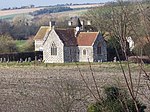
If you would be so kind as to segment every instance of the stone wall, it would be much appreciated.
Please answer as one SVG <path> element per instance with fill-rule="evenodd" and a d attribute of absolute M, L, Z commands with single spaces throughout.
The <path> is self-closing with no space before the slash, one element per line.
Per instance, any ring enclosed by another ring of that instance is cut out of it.
<path fill-rule="evenodd" d="M 78 60 L 78 47 L 64 47 L 64 61 L 67 62 L 77 62 Z"/>
<path fill-rule="evenodd" d="M 101 35 L 99 35 L 95 42 L 93 46 L 93 52 L 94 56 L 93 54 L 94 60 L 94 62 L 106 62 L 107 60 L 107 47 L 106 43 L 104 39 Z M 97 47 L 100 42 L 101 44 L 101 54 L 97 54 Z"/>

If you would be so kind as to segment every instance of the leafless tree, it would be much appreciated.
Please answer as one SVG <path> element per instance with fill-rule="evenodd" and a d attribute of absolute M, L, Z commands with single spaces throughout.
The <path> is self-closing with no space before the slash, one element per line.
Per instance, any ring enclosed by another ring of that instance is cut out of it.
<path fill-rule="evenodd" d="M 141 82 L 142 74 L 146 74 L 143 76 L 145 76 L 147 81 L 146 82 L 145 88 L 148 88 L 144 91 L 147 93 L 149 93 L 149 83 L 150 85 L 149 77 L 150 77 L 149 73 L 145 70 L 144 66 L 144 62 L 143 64 L 141 60 L 139 63 L 139 69 L 138 67 L 139 73 L 138 78 L 137 85 L 134 84 L 134 80 L 132 76 L 133 73 L 132 72 L 130 63 L 128 59 L 128 50 L 127 39 L 125 38 L 132 36 L 135 40 L 139 38 L 143 44 L 143 40 L 139 37 L 144 36 L 145 36 L 147 40 L 148 43 L 149 41 L 149 23 L 150 21 L 148 11 L 149 13 L 149 7 L 146 5 L 139 2 L 129 2 L 129 4 L 123 4 L 125 3 L 121 0 L 119 0 L 118 2 L 117 0 L 117 5 L 110 5 L 111 8 L 107 8 L 107 11 L 106 8 L 105 10 L 106 6 L 103 7 L 95 10 L 89 11 L 88 17 L 90 16 L 93 21 L 98 25 L 98 29 L 101 28 L 100 30 L 101 32 L 104 28 L 104 31 L 108 31 L 110 35 L 111 36 L 115 37 L 117 39 L 121 46 L 121 48 L 127 62 L 127 72 L 124 68 L 118 52 L 116 48 L 116 50 L 118 57 L 121 69 L 126 83 L 126 87 L 128 88 L 130 95 L 134 102 L 136 109 L 137 112 L 139 112 L 138 106 L 136 101 L 138 100 L 137 94 L 141 92 L 139 92 L 140 87 L 142 84 Z M 149 100 L 149 95 L 147 94 L 145 95 L 141 94 L 148 100 Z M 139 58 L 136 54 L 136 58 Z M 106 15 L 108 16 L 103 16 Z"/>

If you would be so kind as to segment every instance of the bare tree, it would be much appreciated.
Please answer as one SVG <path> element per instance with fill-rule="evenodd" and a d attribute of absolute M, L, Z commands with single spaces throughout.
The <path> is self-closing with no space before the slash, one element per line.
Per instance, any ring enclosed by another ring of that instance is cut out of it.
<path fill-rule="evenodd" d="M 132 76 L 133 73 L 132 72 L 130 63 L 128 59 L 128 52 L 127 37 L 131 37 L 130 36 L 136 40 L 142 36 L 144 36 L 148 39 L 146 40 L 149 41 L 149 24 L 148 7 L 143 6 L 143 4 L 142 3 L 134 2 L 124 3 L 122 0 L 120 1 L 121 0 L 117 1 L 117 5 L 110 5 L 111 8 L 107 8 L 108 10 L 104 9 L 107 7 L 105 6 L 103 7 L 95 10 L 89 11 L 90 14 L 86 17 L 91 17 L 91 18 L 98 26 L 97 28 L 102 32 L 103 29 L 105 32 L 108 31 L 111 37 L 115 37 L 118 41 L 121 47 L 123 53 L 127 62 L 127 72 L 124 68 L 121 61 L 120 56 L 117 50 L 116 48 L 116 50 L 122 72 L 126 83 L 126 87 L 128 88 L 130 96 L 134 102 L 136 109 L 137 112 L 139 112 L 138 106 L 136 101 L 138 100 L 137 93 L 139 93 L 140 85 L 143 84 L 139 81 L 142 77 L 142 75 L 140 74 L 144 73 L 146 78 L 149 80 L 149 75 L 145 69 L 144 68 L 144 64 L 140 60 L 138 71 L 139 69 L 139 73 L 137 85 L 134 82 L 134 80 Z M 144 88 L 148 88 L 145 90 L 148 94 L 149 93 L 149 81 L 146 81 L 146 84 Z M 143 96 L 148 98 L 146 99 L 150 99 L 147 97 L 149 97 L 147 93 L 146 95 Z M 136 57 L 138 58 L 137 54 Z M 103 16 L 106 15 L 108 16 Z M 115 48 L 115 43 L 114 46 Z"/>

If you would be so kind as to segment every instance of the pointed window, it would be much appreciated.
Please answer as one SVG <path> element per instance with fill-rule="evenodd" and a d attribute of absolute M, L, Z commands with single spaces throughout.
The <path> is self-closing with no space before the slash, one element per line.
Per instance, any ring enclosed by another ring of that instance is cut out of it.
<path fill-rule="evenodd" d="M 97 50 L 97 54 L 101 54 L 101 43 L 98 43 Z"/>
<path fill-rule="evenodd" d="M 57 48 L 55 44 L 56 43 L 52 43 L 51 48 L 51 55 L 57 55 Z"/>
<path fill-rule="evenodd" d="M 83 50 L 83 55 L 86 55 L 86 49 Z"/>

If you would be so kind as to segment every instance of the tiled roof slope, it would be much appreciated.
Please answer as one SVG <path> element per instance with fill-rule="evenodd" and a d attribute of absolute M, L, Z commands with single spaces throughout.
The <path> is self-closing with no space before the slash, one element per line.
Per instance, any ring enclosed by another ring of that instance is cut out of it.
<path fill-rule="evenodd" d="M 75 36 L 74 35 L 74 29 L 57 29 L 55 30 L 57 34 L 61 40 L 63 42 L 65 46 L 77 46 L 77 40 Z"/>
<path fill-rule="evenodd" d="M 41 26 L 39 30 L 34 38 L 34 40 L 42 40 L 48 31 L 50 31 L 52 29 L 48 26 Z"/>
<path fill-rule="evenodd" d="M 57 34 L 62 42 L 63 42 L 64 46 L 92 46 L 97 37 L 99 33 L 100 32 L 79 32 L 77 35 L 77 37 L 75 37 L 75 30 L 73 29 L 54 29 Z M 39 30 L 34 38 L 34 40 L 42 40 L 45 36 L 51 29 L 49 26 L 42 26 Z"/>
<path fill-rule="evenodd" d="M 77 37 L 77 40 L 78 46 L 92 46 L 97 37 L 99 33 L 100 32 L 80 32 Z"/>
<path fill-rule="evenodd" d="M 66 46 L 92 46 L 97 37 L 99 33 L 100 32 L 79 32 L 77 36 L 78 37 L 75 37 L 75 33 L 74 29 L 57 29 L 55 30 L 57 34 L 61 40 L 64 44 Z"/>

